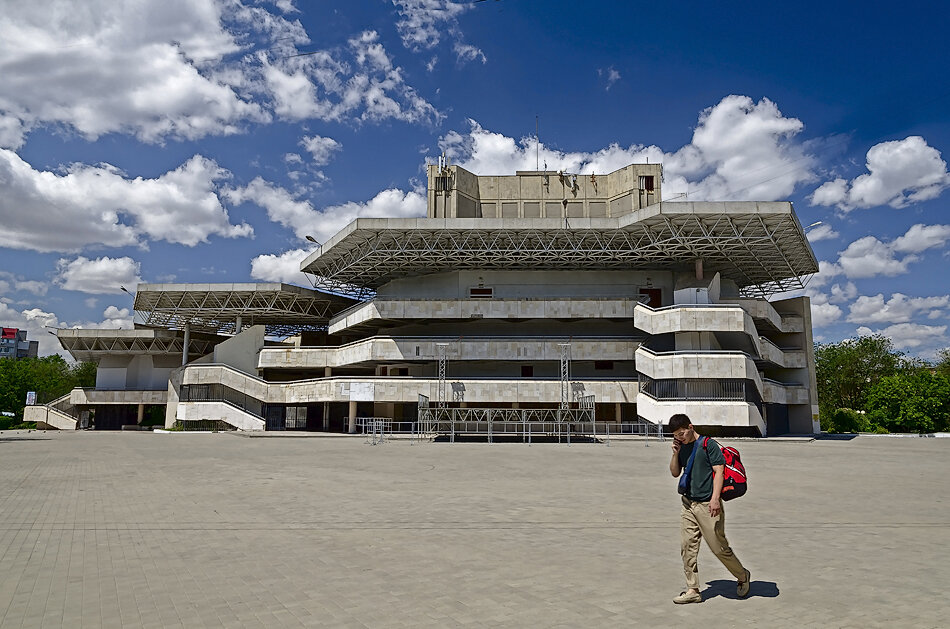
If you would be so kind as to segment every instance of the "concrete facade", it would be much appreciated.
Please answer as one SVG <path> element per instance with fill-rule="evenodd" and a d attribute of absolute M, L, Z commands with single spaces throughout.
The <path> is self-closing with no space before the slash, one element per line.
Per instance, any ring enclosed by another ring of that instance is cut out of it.
<path fill-rule="evenodd" d="M 661 166 L 640 163 L 604 175 L 534 172 L 479 177 L 456 166 L 429 166 L 429 205 L 426 219 L 357 219 L 300 263 L 320 291 L 282 285 L 141 285 L 135 296 L 141 319 L 167 325 L 127 331 L 61 331 L 61 342 L 77 356 L 99 361 L 96 391 L 75 391 L 68 401 L 75 409 L 138 405 L 122 417 L 141 419 L 144 406 L 165 404 L 165 426 L 194 425 L 204 420 L 246 431 L 292 429 L 354 431 L 359 417 L 385 417 L 408 428 L 429 404 L 452 409 L 588 409 L 619 432 L 663 425 L 674 412 L 687 412 L 710 434 L 765 435 L 818 432 L 809 302 L 806 297 L 770 302 L 760 295 L 801 285 L 801 276 L 817 271 L 817 263 L 789 203 L 661 203 Z"/>
<path fill-rule="evenodd" d="M 478 176 L 458 166 L 430 165 L 427 170 L 428 186 L 428 218 L 506 218 L 511 219 L 568 218 L 599 218 L 620 216 L 657 203 L 661 198 L 661 166 L 657 164 L 632 164 L 605 175 L 569 173 L 558 171 L 519 171 L 514 175 Z"/>
<path fill-rule="evenodd" d="M 38 354 L 38 341 L 30 341 L 27 337 L 27 330 L 22 330 L 15 328 L 8 328 L 4 327 L 0 329 L 0 358 L 10 358 L 15 359 L 32 358 L 36 358 Z"/>

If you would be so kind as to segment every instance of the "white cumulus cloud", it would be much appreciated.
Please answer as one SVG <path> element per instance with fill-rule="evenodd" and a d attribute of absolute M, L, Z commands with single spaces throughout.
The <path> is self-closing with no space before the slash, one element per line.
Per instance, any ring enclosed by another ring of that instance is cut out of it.
<path fill-rule="evenodd" d="M 176 169 L 152 179 L 130 178 L 113 166 L 76 164 L 69 166 L 64 174 L 36 170 L 12 151 L 0 148 L 0 181 L 4 181 L 4 194 L 0 196 L 0 219 L 6 235 L 3 246 L 40 251 L 78 251 L 89 245 L 119 246 L 138 245 L 149 239 L 193 246 L 215 235 L 232 238 L 251 236 L 254 230 L 247 224 L 232 225 L 216 193 L 217 182 L 231 175 L 212 160 L 196 155 Z"/>
<path fill-rule="evenodd" d="M 910 350 L 924 358 L 933 358 L 936 354 L 936 350 L 946 347 L 947 339 L 946 333 L 947 325 L 935 326 L 911 323 L 899 323 L 875 330 L 865 326 L 857 328 L 857 333 L 862 336 L 873 334 L 881 334 L 890 338 L 896 348 Z"/>
<path fill-rule="evenodd" d="M 903 253 L 919 253 L 932 248 L 943 247 L 950 238 L 950 225 L 937 224 L 933 225 L 915 224 L 903 235 L 892 242 L 893 250 Z"/>
<path fill-rule="evenodd" d="M 453 49 L 460 64 L 480 59 L 485 64 L 486 58 L 482 50 L 473 45 L 465 43 L 463 34 L 459 26 L 458 19 L 460 15 L 473 7 L 471 3 L 454 2 L 450 0 L 391 0 L 399 16 L 396 26 L 405 47 L 415 52 L 429 51 L 438 46 L 445 34 L 453 40 Z"/>
<path fill-rule="evenodd" d="M 319 50 L 296 56 L 276 56 L 258 52 L 257 59 L 260 65 L 261 87 L 272 99 L 274 112 L 281 118 L 294 121 L 313 118 L 328 121 L 376 122 L 391 119 L 412 123 L 438 124 L 444 116 L 405 82 L 403 70 L 394 64 L 380 41 L 377 31 L 365 31 L 349 39 L 345 50 Z"/>
<path fill-rule="evenodd" d="M 330 160 L 332 154 L 341 149 L 342 145 L 337 141 L 332 138 L 317 135 L 313 136 L 304 136 L 300 142 L 300 145 L 311 154 L 313 163 L 318 166 L 326 165 Z"/>
<path fill-rule="evenodd" d="M 0 16 L 0 66 L 4 69 L 0 87 L 0 146 L 16 148 L 23 142 L 25 133 L 39 125 L 62 125 L 91 140 L 111 132 L 128 133 L 146 142 L 159 142 L 166 138 L 195 139 L 210 135 L 236 133 L 245 122 L 265 122 L 270 119 L 267 111 L 235 89 L 242 82 L 240 66 L 227 59 L 243 49 L 233 32 L 272 35 L 278 21 L 283 22 L 283 33 L 303 30 L 259 7 L 246 6 L 239 0 L 220 2 L 213 0 L 130 0 L 119 3 L 102 0 L 86 0 L 79 9 L 72 1 L 6 2 Z"/>
<path fill-rule="evenodd" d="M 809 242 L 817 242 L 823 240 L 828 240 L 837 238 L 840 234 L 832 228 L 832 226 L 826 223 L 824 223 L 816 227 L 807 231 L 806 236 Z"/>
<path fill-rule="evenodd" d="M 140 276 L 140 263 L 128 257 L 115 258 L 101 257 L 93 260 L 80 256 L 72 260 L 60 259 L 57 264 L 57 274 L 56 283 L 63 289 L 93 294 L 117 294 L 122 292 L 120 286 L 134 292 L 136 284 L 143 282 Z"/>
<path fill-rule="evenodd" d="M 266 254 L 255 257 L 251 262 L 251 275 L 254 279 L 271 282 L 280 282 L 303 286 L 309 285 L 309 281 L 306 275 L 300 271 L 301 261 L 312 252 L 305 249 L 294 249 L 278 254 Z"/>
<path fill-rule="evenodd" d="M 668 200 L 688 194 L 690 200 L 775 200 L 788 197 L 800 184 L 815 179 L 812 170 L 816 161 L 795 138 L 804 127 L 800 120 L 784 116 L 775 103 L 764 97 L 757 103 L 747 96 L 732 95 L 724 98 L 716 105 L 701 112 L 691 143 L 667 153 L 658 146 L 633 145 L 625 148 L 615 143 L 595 152 L 566 152 L 537 145 L 535 138 L 525 137 L 519 140 L 487 130 L 472 119 L 467 134 L 451 131 L 440 139 L 440 147 L 457 164 L 480 175 L 503 174 L 535 168 L 537 157 L 551 169 L 581 174 L 608 173 L 632 163 L 662 162 L 664 167 L 663 198 Z"/>
<path fill-rule="evenodd" d="M 868 151 L 866 162 L 867 172 L 850 181 L 840 178 L 824 183 L 809 197 L 812 205 L 836 206 L 843 211 L 886 205 L 900 209 L 911 203 L 937 198 L 950 184 L 950 175 L 939 151 L 932 147 L 920 136 L 910 136 L 902 140 L 883 142 L 874 146 Z"/>
<path fill-rule="evenodd" d="M 57 314 L 35 307 L 18 310 L 0 300 L 0 319 L 5 327 L 11 327 L 26 330 L 28 339 L 38 341 L 38 355 L 42 357 L 57 354 L 67 359 L 72 360 L 68 353 L 61 346 L 56 338 L 49 333 L 51 328 L 115 329 L 132 329 L 132 318 L 127 308 L 120 309 L 111 306 L 105 310 L 101 321 L 82 321 L 68 322 L 61 320 Z"/>
<path fill-rule="evenodd" d="M 322 244 L 357 217 L 385 218 L 420 217 L 426 215 L 426 201 L 424 195 L 414 191 L 406 192 L 396 189 L 384 190 L 365 203 L 349 202 L 316 210 L 309 200 L 299 199 L 285 189 L 258 177 L 245 186 L 227 191 L 226 196 L 235 204 L 251 202 L 265 209 L 270 220 L 293 230 L 299 239 L 304 240 L 309 234 Z"/>
<path fill-rule="evenodd" d="M 910 322 L 916 315 L 926 312 L 930 315 L 936 309 L 944 308 L 950 304 L 950 296 L 909 297 L 901 293 L 894 293 L 886 302 L 882 293 L 874 296 L 860 296 L 850 307 L 850 312 L 847 321 L 857 323 L 903 323 Z"/>
<path fill-rule="evenodd" d="M 842 312 L 840 307 L 836 305 L 828 303 L 818 303 L 812 298 L 811 308 L 812 324 L 814 328 L 819 328 L 824 327 L 833 323 L 840 319 Z"/>
<path fill-rule="evenodd" d="M 895 257 L 893 247 L 872 236 L 866 236 L 851 243 L 844 251 L 840 252 L 838 262 L 847 278 L 866 278 L 878 276 L 894 276 L 907 273 L 909 264 L 917 260 L 917 256 L 909 255 L 899 259 Z"/>

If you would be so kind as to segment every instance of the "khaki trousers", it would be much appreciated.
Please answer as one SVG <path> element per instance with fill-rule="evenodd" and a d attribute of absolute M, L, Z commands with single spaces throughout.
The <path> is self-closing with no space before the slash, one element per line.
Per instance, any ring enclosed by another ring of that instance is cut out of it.
<path fill-rule="evenodd" d="M 730 547 L 725 535 L 725 513 L 723 508 L 718 516 L 714 518 L 709 515 L 709 502 L 694 502 L 682 496 L 681 527 L 681 552 L 686 580 L 688 588 L 699 589 L 698 568 L 697 560 L 701 538 L 705 538 L 710 549 L 726 568 L 738 579 L 745 579 L 745 569 Z M 721 508 L 724 502 L 720 501 Z"/>

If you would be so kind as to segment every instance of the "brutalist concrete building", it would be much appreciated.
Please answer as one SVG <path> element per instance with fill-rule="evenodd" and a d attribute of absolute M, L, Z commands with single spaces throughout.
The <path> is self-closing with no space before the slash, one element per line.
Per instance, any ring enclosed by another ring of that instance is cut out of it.
<path fill-rule="evenodd" d="M 64 429 L 88 424 L 100 430 L 142 423 L 148 407 L 164 406 L 165 426 L 356 432 L 380 427 L 425 435 L 451 433 L 595 435 L 654 431 L 676 412 L 686 412 L 709 433 L 741 435 L 801 434 L 819 432 L 809 303 L 807 297 L 768 301 L 770 296 L 798 287 L 819 268 L 790 202 L 661 202 L 661 166 L 638 163 L 604 175 L 530 171 L 503 176 L 478 176 L 459 167 L 441 164 L 428 167 L 428 217 L 416 219 L 357 219 L 300 263 L 313 282 L 313 289 L 279 284 L 142 284 L 135 291 L 135 330 L 58 330 L 59 341 L 76 359 L 98 361 L 97 388 L 79 390 L 47 407 L 32 407 L 33 418 Z"/>

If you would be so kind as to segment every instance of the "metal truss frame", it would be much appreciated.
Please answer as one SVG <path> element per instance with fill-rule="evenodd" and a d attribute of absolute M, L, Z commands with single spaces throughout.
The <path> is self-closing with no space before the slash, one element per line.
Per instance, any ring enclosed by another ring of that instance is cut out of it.
<path fill-rule="evenodd" d="M 59 330 L 57 336 L 61 344 L 75 359 L 80 361 L 95 360 L 104 355 L 116 354 L 135 355 L 181 355 L 183 351 L 183 335 L 174 332 L 170 333 L 163 330 L 137 330 L 133 331 L 117 330 L 112 334 L 104 330 L 94 330 L 86 335 L 81 334 L 82 330 L 70 330 Z M 189 347 L 189 355 L 200 356 L 210 353 L 215 345 L 225 339 L 219 337 L 201 334 L 190 336 Z"/>
<path fill-rule="evenodd" d="M 524 227 L 525 221 L 519 221 L 519 227 L 497 227 L 501 222 L 488 220 L 485 229 L 478 226 L 479 221 L 465 221 L 464 227 L 451 227 L 451 221 L 432 221 L 439 226 L 426 227 L 424 219 L 416 222 L 416 227 L 397 228 L 399 219 L 390 222 L 394 227 L 363 227 L 359 225 L 301 269 L 315 276 L 314 285 L 321 289 L 363 299 L 373 296 L 375 288 L 397 278 L 464 269 L 604 270 L 611 269 L 689 269 L 696 259 L 702 259 L 707 273 L 720 272 L 723 277 L 735 281 L 745 296 L 763 296 L 804 287 L 802 277 L 818 272 L 816 259 L 793 212 L 757 210 L 747 212 L 663 212 L 625 225 L 613 218 L 599 221 L 611 227 L 593 227 L 588 219 L 577 228 L 565 227 L 563 222 L 539 221 L 544 227 Z"/>
<path fill-rule="evenodd" d="M 441 435 L 469 434 L 486 434 L 490 439 L 493 434 L 549 435 L 566 436 L 569 444 L 571 434 L 594 434 L 596 418 L 593 396 L 584 396 L 590 398 L 577 408 L 506 409 L 502 408 L 448 408 L 424 406 L 420 405 L 418 411 L 418 431 L 421 436 L 433 437 Z"/>
<path fill-rule="evenodd" d="M 236 321 L 240 316 L 243 325 L 264 324 L 268 335 L 284 337 L 306 330 L 325 330 L 331 317 L 354 304 L 351 298 L 283 284 L 240 284 L 200 285 L 178 284 L 174 285 L 140 285 L 135 297 L 134 306 L 138 320 L 148 326 L 182 329 L 188 323 L 191 330 L 215 333 L 236 333 Z"/>

